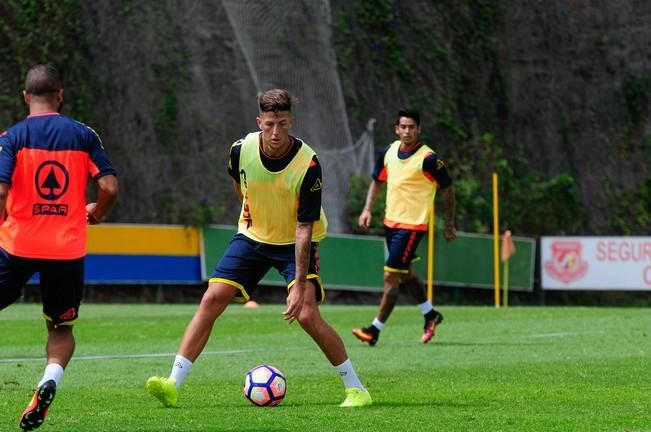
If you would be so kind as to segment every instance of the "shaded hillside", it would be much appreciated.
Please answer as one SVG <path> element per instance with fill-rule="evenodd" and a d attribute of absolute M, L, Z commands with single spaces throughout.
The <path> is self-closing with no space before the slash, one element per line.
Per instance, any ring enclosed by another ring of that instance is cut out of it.
<path fill-rule="evenodd" d="M 651 227 L 650 131 L 651 65 L 650 53 L 651 33 L 645 24 L 651 19 L 651 4 L 642 0 L 604 1 L 373 0 L 365 1 L 324 0 L 320 5 L 331 11 L 333 40 L 352 136 L 359 136 L 370 117 L 377 119 L 375 138 L 378 149 L 393 139 L 394 112 L 401 106 L 412 105 L 423 111 L 425 139 L 446 159 L 457 180 L 460 228 L 473 231 L 488 230 L 490 225 L 490 173 L 497 168 L 502 180 L 502 224 L 527 234 L 572 233 L 647 233 Z M 0 67 L 0 114 L 3 127 L 25 115 L 17 94 L 27 65 L 46 60 L 59 64 L 66 78 L 66 111 L 98 129 L 120 174 L 124 192 L 111 221 L 154 223 L 232 223 L 239 210 L 225 169 L 229 143 L 255 127 L 256 83 L 222 1 L 107 1 L 63 0 L 55 4 L 30 0 L 0 2 L 0 53 L 6 60 Z M 294 52 L 293 63 L 309 69 L 310 63 Z M 271 37 L 288 47 L 286 35 Z M 310 32 L 310 26 L 302 26 L 293 36 Z M 311 1 L 297 0 L 309 12 Z"/>
<path fill-rule="evenodd" d="M 651 3 L 631 0 L 619 2 L 557 1 L 476 1 L 350 2 L 339 1 L 336 40 L 349 111 L 356 131 L 369 116 L 378 118 L 377 141 L 386 143 L 395 138 L 392 126 L 395 109 L 403 105 L 417 106 L 425 112 L 427 139 L 448 161 L 458 180 L 478 179 L 483 185 L 472 190 L 462 203 L 471 208 L 478 198 L 477 214 L 464 217 L 467 224 L 478 218 L 488 222 L 486 202 L 492 169 L 504 170 L 499 158 L 505 157 L 519 178 L 544 180 L 565 174 L 544 187 L 554 192 L 528 205 L 524 199 L 529 194 L 538 194 L 533 184 L 527 194 L 527 184 L 511 185 L 513 193 L 502 196 L 503 206 L 514 205 L 503 216 L 504 224 L 545 211 L 545 203 L 576 181 L 579 202 L 585 209 L 584 217 L 579 210 L 568 215 L 551 232 L 573 232 L 570 221 L 586 217 L 576 230 L 591 233 L 636 232 L 645 235 L 651 227 L 651 194 L 644 182 L 650 177 L 651 137 L 649 102 L 651 95 L 651 34 L 647 25 L 651 16 Z M 529 233 L 550 233 L 541 223 Z M 530 167 L 542 175 L 530 177 Z M 544 219 L 551 219 L 560 212 L 555 210 Z"/>
<path fill-rule="evenodd" d="M 95 119 L 119 169 L 124 193 L 113 219 L 130 222 L 173 223 L 233 222 L 239 211 L 226 170 L 228 149 L 231 143 L 255 126 L 255 92 L 240 53 L 229 43 L 234 37 L 223 10 L 208 2 L 193 2 L 191 9 L 183 2 L 128 2 L 84 2 L 84 22 L 87 32 L 91 61 L 90 71 L 99 88 Z"/>

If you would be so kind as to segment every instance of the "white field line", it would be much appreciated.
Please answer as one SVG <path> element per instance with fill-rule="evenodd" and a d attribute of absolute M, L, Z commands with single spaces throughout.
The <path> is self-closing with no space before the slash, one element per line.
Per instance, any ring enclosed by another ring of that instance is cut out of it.
<path fill-rule="evenodd" d="M 130 354 L 116 354 L 98 355 L 74 356 L 71 361 L 98 360 L 127 359 L 159 358 L 162 357 L 173 357 L 177 354 L 169 352 L 167 353 L 152 353 Z M 550 338 L 576 336 L 591 334 L 604 334 L 607 332 L 601 331 L 582 331 L 580 332 L 566 332 L 544 333 L 533 334 L 521 336 L 520 339 L 537 338 Z M 205 351 L 201 353 L 202 356 L 209 355 L 218 355 L 241 354 L 270 351 L 267 347 L 266 349 L 241 349 L 233 350 Z M 4 359 L 0 358 L 0 363 L 37 362 L 45 361 L 45 357 L 30 357 L 28 358 L 8 358 Z M 295 350 L 303 350 L 304 348 L 286 348 L 282 351 Z M 390 345 L 401 345 L 404 343 L 394 343 Z"/>
<path fill-rule="evenodd" d="M 605 331 L 581 331 L 579 332 L 566 332 L 546 333 L 542 333 L 523 336 L 523 338 L 535 338 L 556 337 L 560 337 L 577 336 L 591 334 L 605 334 Z"/>
<path fill-rule="evenodd" d="M 117 354 L 99 355 L 75 356 L 70 361 L 85 360 L 96 360 L 119 359 L 133 359 L 150 358 L 169 357 L 173 358 L 177 353 L 144 353 L 140 354 Z M 269 351 L 269 349 L 241 349 L 239 350 L 205 351 L 200 355 L 223 355 L 234 354 L 251 353 L 265 351 Z M 0 359 L 0 363 L 34 362 L 40 362 L 45 361 L 45 357 L 32 357 L 28 358 L 14 358 Z"/>

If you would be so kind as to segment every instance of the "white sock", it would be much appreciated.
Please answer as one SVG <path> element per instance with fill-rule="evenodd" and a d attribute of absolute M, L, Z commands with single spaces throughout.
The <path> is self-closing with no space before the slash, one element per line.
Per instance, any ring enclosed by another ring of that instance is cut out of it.
<path fill-rule="evenodd" d="M 352 363 L 349 358 L 345 362 L 338 366 L 335 366 L 335 368 L 338 372 L 346 388 L 355 387 L 362 389 L 365 389 L 354 370 Z"/>
<path fill-rule="evenodd" d="M 379 330 L 382 330 L 384 327 L 386 325 L 377 318 L 374 318 L 372 325 Z"/>
<path fill-rule="evenodd" d="M 425 315 L 434 309 L 430 301 L 428 300 L 418 305 L 423 315 Z"/>
<path fill-rule="evenodd" d="M 38 388 L 45 382 L 50 380 L 54 380 L 57 386 L 58 386 L 64 372 L 64 368 L 60 365 L 55 363 L 51 363 L 46 366 L 43 377 L 38 384 Z"/>
<path fill-rule="evenodd" d="M 171 372 L 169 378 L 174 378 L 176 381 L 176 386 L 178 390 L 185 379 L 192 366 L 192 362 L 186 358 L 180 355 L 176 355 Z"/>

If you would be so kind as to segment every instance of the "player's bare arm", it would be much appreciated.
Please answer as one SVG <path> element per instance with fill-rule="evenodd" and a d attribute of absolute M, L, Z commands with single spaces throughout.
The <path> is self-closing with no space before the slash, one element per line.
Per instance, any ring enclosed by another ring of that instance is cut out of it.
<path fill-rule="evenodd" d="M 298 222 L 296 230 L 295 257 L 296 255 L 296 271 L 295 282 L 289 291 L 287 299 L 287 309 L 283 312 L 284 318 L 290 323 L 297 319 L 299 315 L 303 305 L 305 286 L 307 282 L 307 272 L 309 264 L 309 255 L 311 244 L 313 226 L 313 222 Z"/>
<path fill-rule="evenodd" d="M 0 182 L 0 220 L 3 219 L 5 211 L 6 203 L 9 192 L 10 186 L 6 183 Z"/>
<path fill-rule="evenodd" d="M 233 187 L 234 193 L 238 199 L 241 204 L 243 200 L 243 195 L 241 189 L 241 185 L 235 181 L 233 179 L 232 184 L 233 182 Z"/>
<path fill-rule="evenodd" d="M 359 227 L 365 230 L 367 230 L 370 226 L 372 218 L 372 209 L 383 184 L 375 180 L 373 180 L 369 186 L 364 207 L 359 217 L 358 222 Z"/>
<path fill-rule="evenodd" d="M 117 198 L 119 189 L 117 177 L 113 175 L 106 175 L 101 177 L 97 181 L 98 189 L 97 198 L 97 202 L 87 204 L 86 208 L 87 214 L 87 221 L 89 225 L 95 225 L 100 223 L 114 204 Z"/>
<path fill-rule="evenodd" d="M 454 189 L 452 185 L 440 190 L 441 192 L 444 204 L 444 225 L 443 236 L 446 241 L 452 241 L 456 239 L 455 216 L 455 196 Z"/>

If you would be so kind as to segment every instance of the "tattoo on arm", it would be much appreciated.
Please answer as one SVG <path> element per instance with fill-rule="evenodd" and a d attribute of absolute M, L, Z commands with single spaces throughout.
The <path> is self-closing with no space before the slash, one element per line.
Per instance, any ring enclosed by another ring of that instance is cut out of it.
<path fill-rule="evenodd" d="M 296 230 L 295 256 L 296 264 L 296 280 L 304 280 L 306 279 L 309 266 L 311 242 L 312 238 L 313 224 L 312 222 L 298 222 Z"/>
<path fill-rule="evenodd" d="M 449 186 L 441 190 L 443 200 L 445 209 L 445 224 L 449 226 L 455 226 L 455 195 L 453 186 Z"/>

